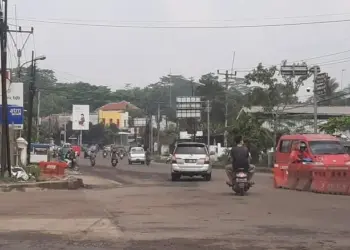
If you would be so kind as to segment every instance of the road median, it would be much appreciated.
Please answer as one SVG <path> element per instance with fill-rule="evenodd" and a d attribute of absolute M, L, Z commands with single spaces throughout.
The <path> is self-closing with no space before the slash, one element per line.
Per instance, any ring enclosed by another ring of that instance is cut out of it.
<path fill-rule="evenodd" d="M 36 188 L 38 189 L 59 190 L 75 190 L 80 188 L 84 186 L 83 181 L 81 178 L 75 178 L 70 177 L 64 180 L 43 181 L 35 182 L 26 182 L 4 183 L 0 183 L 0 191 L 3 192 L 20 191 L 24 192 L 28 189 Z"/>

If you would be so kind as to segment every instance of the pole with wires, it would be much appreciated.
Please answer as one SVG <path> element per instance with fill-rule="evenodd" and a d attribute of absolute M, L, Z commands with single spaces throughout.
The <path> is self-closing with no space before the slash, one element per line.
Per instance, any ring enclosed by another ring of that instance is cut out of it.
<path fill-rule="evenodd" d="M 11 168 L 10 145 L 9 127 L 8 120 L 8 114 L 7 91 L 7 37 L 8 27 L 7 23 L 8 15 L 8 4 L 7 0 L 2 0 L 2 7 L 0 11 L 0 29 L 1 51 L 1 75 L 2 109 L 2 138 L 1 142 L 2 142 L 1 146 L 2 150 L 1 159 L 1 175 L 3 176 L 5 172 L 6 165 L 9 176 L 11 176 Z"/>

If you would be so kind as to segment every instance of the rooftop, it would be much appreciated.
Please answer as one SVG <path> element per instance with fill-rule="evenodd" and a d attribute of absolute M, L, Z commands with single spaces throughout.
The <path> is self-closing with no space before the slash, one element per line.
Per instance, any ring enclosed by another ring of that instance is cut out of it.
<path fill-rule="evenodd" d="M 106 104 L 103 106 L 99 108 L 99 110 L 106 111 L 124 111 L 130 109 L 134 110 L 139 108 L 132 104 L 126 101 L 123 101 L 115 103 L 110 103 Z"/>
<path fill-rule="evenodd" d="M 318 116 L 350 116 L 350 107 L 348 106 L 319 106 L 317 110 L 318 114 Z M 282 115 L 283 114 L 310 114 L 310 115 L 314 113 L 314 108 L 312 105 L 308 106 L 298 105 L 289 105 L 285 107 L 283 111 L 281 110 Z M 249 108 L 247 107 L 243 107 L 243 111 L 247 113 L 260 113 L 267 114 L 272 112 L 266 112 L 262 106 L 253 106 Z"/>

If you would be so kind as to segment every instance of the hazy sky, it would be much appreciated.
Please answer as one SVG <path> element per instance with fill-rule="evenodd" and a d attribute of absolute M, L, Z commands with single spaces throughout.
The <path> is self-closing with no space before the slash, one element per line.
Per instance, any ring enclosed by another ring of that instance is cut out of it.
<path fill-rule="evenodd" d="M 131 0 L 59 0 L 9 0 L 10 23 L 15 25 L 15 5 L 17 10 L 18 24 L 27 28 L 31 26 L 35 28 L 34 44 L 31 38 L 26 47 L 26 55 L 23 60 L 30 60 L 30 51 L 35 47 L 37 55 L 43 54 L 47 55 L 47 60 L 39 63 L 40 67 L 50 68 L 56 71 L 60 81 L 85 81 L 99 85 L 108 85 L 114 89 L 123 87 L 127 82 L 137 86 L 143 86 L 158 81 L 159 77 L 170 72 L 196 78 L 208 72 L 214 72 L 218 69 L 230 69 L 233 51 L 237 52 L 234 67 L 239 70 L 249 70 L 261 62 L 265 64 L 279 64 L 284 58 L 293 61 L 349 50 L 349 52 L 306 61 L 311 64 L 318 63 L 325 64 L 322 69 L 340 80 L 342 69 L 348 69 L 344 73 L 344 86 L 350 82 L 350 22 L 310 25 L 254 28 L 198 29 L 154 29 L 95 27 L 27 21 L 31 19 L 45 21 L 119 25 L 152 26 L 226 26 L 291 23 L 350 19 L 350 0 L 344 0 Z M 25 35 L 17 37 L 19 45 Z M 15 66 L 15 59 L 13 54 L 11 64 Z M 244 76 L 245 72 L 239 72 L 239 76 Z"/>

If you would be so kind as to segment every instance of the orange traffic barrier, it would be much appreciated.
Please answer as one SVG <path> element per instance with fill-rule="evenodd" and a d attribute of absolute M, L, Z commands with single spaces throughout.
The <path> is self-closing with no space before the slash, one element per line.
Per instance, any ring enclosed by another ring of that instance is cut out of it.
<path fill-rule="evenodd" d="M 296 188 L 298 184 L 298 175 L 300 164 L 294 163 L 290 163 L 288 167 L 287 178 L 287 184 L 286 188 L 293 190 L 296 189 Z"/>
<path fill-rule="evenodd" d="M 349 167 L 328 167 L 328 183 L 326 187 L 327 189 L 327 193 L 334 194 L 348 194 L 350 182 L 349 175 Z"/>
<path fill-rule="evenodd" d="M 327 184 L 327 168 L 324 166 L 314 166 L 312 169 L 312 182 L 310 190 L 313 192 L 320 193 L 325 193 Z"/>
<path fill-rule="evenodd" d="M 69 165 L 65 162 L 40 162 L 39 165 L 40 170 L 41 168 L 41 173 L 42 175 L 53 176 L 62 176 L 65 174 L 65 170 L 68 166 Z"/>
<path fill-rule="evenodd" d="M 295 189 L 299 191 L 309 191 L 312 183 L 312 169 L 313 165 L 306 163 L 301 163 L 299 166 L 297 174 L 297 177 L 298 181 L 296 186 Z"/>
<path fill-rule="evenodd" d="M 280 166 L 277 164 L 276 163 L 273 170 L 274 176 L 274 187 L 277 188 L 287 188 L 288 186 L 288 167 L 287 165 L 283 166 L 282 165 Z"/>
<path fill-rule="evenodd" d="M 311 191 L 319 193 L 340 194 L 350 194 L 349 191 L 350 184 L 349 167 L 332 167 L 316 166 L 312 168 L 312 173 L 313 179 L 311 187 Z"/>

